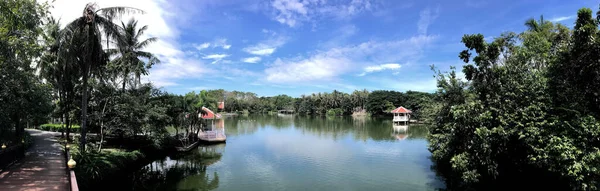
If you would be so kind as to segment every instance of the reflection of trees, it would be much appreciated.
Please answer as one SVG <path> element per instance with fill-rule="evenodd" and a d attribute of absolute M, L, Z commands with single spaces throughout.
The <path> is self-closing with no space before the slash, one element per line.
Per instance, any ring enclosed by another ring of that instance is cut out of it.
<path fill-rule="evenodd" d="M 409 135 L 408 139 L 425 139 L 428 133 L 428 129 L 427 125 L 419 124 L 415 124 L 413 125 L 409 125 L 409 127 L 407 131 L 408 136 Z"/>
<path fill-rule="evenodd" d="M 332 136 L 334 140 L 346 135 L 351 134 L 356 139 L 365 141 L 370 139 L 375 140 L 393 140 L 393 138 L 389 136 L 392 131 L 391 121 L 367 117 L 356 118 L 348 117 L 330 117 L 326 118 L 316 117 L 297 117 L 295 121 L 295 126 L 304 130 L 320 136 Z"/>
<path fill-rule="evenodd" d="M 307 132 L 320 137 L 330 137 L 337 140 L 351 134 L 354 139 L 364 141 L 368 140 L 393 141 L 395 138 L 389 135 L 393 134 L 391 118 L 354 117 L 334 117 L 306 116 L 298 115 L 282 117 L 267 115 L 251 115 L 249 116 L 240 116 L 232 117 L 225 121 L 227 129 L 228 136 L 234 135 L 252 134 L 261 128 L 270 127 L 277 129 L 282 129 L 294 127 L 302 131 Z M 423 125 L 411 124 L 408 131 L 409 139 L 424 139 L 428 133 L 427 128 Z"/>
<path fill-rule="evenodd" d="M 251 134 L 255 132 L 261 128 L 270 127 L 278 129 L 288 128 L 293 125 L 293 117 L 280 117 L 269 115 L 252 115 L 248 116 L 238 116 L 228 117 L 225 121 L 226 130 L 228 136 L 234 135 L 232 136 L 238 135 Z"/>
<path fill-rule="evenodd" d="M 224 145 L 223 145 L 201 147 L 189 154 L 174 156 L 164 161 L 157 161 L 145 167 L 133 175 L 134 184 L 133 187 L 136 190 L 212 190 L 218 188 L 219 182 L 219 178 L 217 172 L 214 172 L 212 176 L 206 173 L 208 166 L 217 162 L 221 159 Z"/>

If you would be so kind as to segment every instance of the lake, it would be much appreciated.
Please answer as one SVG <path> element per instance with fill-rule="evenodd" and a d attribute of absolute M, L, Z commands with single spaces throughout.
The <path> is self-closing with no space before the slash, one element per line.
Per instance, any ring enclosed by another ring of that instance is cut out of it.
<path fill-rule="evenodd" d="M 223 119 L 227 136 L 227 143 L 200 147 L 186 155 L 169 157 L 152 163 L 136 173 L 135 188 L 141 190 L 315 190 L 433 190 L 445 186 L 431 169 L 430 153 L 427 149 L 427 126 L 411 125 L 406 133 L 393 133 L 391 118 L 372 118 L 332 117 L 276 116 L 236 116 Z"/>

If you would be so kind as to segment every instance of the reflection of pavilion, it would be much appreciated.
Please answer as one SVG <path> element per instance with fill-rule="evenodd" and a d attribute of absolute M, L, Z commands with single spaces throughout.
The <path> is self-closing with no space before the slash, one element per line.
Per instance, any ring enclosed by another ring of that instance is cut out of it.
<path fill-rule="evenodd" d="M 408 138 L 409 137 L 408 130 L 408 126 L 405 127 L 407 128 L 401 131 L 394 130 L 391 135 L 391 136 L 397 140 L 404 140 Z"/>
<path fill-rule="evenodd" d="M 408 134 L 401 133 L 399 134 L 392 134 L 392 136 L 398 140 L 403 140 L 407 138 L 408 138 Z"/>
<path fill-rule="evenodd" d="M 224 125 L 224 119 L 222 119 L 220 115 L 216 114 L 209 109 L 202 106 L 202 110 L 205 112 L 200 117 L 206 120 L 209 120 L 207 127 L 200 132 L 198 134 L 198 138 L 203 141 L 213 143 L 225 142 L 226 140 L 225 130 Z"/>

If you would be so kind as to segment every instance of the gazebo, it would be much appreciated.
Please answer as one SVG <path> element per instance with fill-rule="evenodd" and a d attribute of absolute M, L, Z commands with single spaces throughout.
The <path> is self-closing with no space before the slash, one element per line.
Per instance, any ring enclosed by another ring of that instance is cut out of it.
<path fill-rule="evenodd" d="M 406 130 L 408 127 L 408 125 L 412 111 L 409 110 L 401 106 L 397 108 L 391 111 L 391 112 L 393 115 L 393 124 L 394 130 Z"/>
<path fill-rule="evenodd" d="M 206 120 L 210 120 L 210 129 L 206 129 L 200 132 L 198 136 L 200 140 L 202 140 L 206 142 L 225 142 L 226 138 L 225 133 L 224 124 L 220 114 L 216 114 L 212 111 L 206 107 L 202 107 L 203 112 L 201 113 L 200 117 Z M 218 120 L 216 126 L 215 124 L 215 120 Z"/>

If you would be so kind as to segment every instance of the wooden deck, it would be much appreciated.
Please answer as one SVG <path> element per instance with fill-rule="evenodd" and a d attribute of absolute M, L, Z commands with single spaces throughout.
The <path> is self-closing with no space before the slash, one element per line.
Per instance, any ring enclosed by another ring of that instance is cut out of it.
<path fill-rule="evenodd" d="M 54 137 L 58 133 L 47 132 L 27 129 L 27 131 L 31 134 L 34 140 L 33 144 L 26 153 L 23 159 L 0 173 L 0 190 L 5 191 L 19 190 L 20 191 L 44 191 L 57 190 L 64 191 L 69 190 L 70 186 L 69 184 L 65 158 L 60 145 Z"/>
<path fill-rule="evenodd" d="M 198 137 L 201 141 L 209 143 L 219 143 L 224 142 L 226 141 L 226 137 L 224 133 L 224 132 L 216 130 L 214 131 L 199 132 Z"/>

